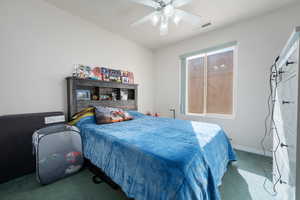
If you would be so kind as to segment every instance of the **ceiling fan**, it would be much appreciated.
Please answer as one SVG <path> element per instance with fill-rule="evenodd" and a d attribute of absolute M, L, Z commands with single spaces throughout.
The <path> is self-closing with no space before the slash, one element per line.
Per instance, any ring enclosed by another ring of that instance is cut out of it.
<path fill-rule="evenodd" d="M 174 24 L 178 25 L 181 20 L 189 23 L 193 25 L 199 25 L 200 23 L 200 17 L 189 13 L 178 8 L 182 6 L 191 2 L 193 0 L 130 0 L 130 1 L 144 5 L 155 9 L 155 11 L 139 20 L 132 24 L 130 25 L 132 26 L 136 26 L 144 23 L 148 21 L 151 21 L 153 26 L 157 26 L 160 22 L 160 35 L 164 35 L 168 34 L 168 30 L 169 22 L 170 20 L 174 22 Z"/>

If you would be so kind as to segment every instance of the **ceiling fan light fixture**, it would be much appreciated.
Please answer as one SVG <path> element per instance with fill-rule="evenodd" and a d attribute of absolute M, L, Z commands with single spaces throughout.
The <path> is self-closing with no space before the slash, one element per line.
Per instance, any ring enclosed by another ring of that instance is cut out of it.
<path fill-rule="evenodd" d="M 153 15 L 153 16 L 151 20 L 153 26 L 156 26 L 158 23 L 160 19 L 159 15 L 157 14 Z"/>
<path fill-rule="evenodd" d="M 163 12 L 166 17 L 168 17 L 168 18 L 173 16 L 174 14 L 174 10 L 175 10 L 173 6 L 170 4 L 168 5 L 163 8 Z"/>
<path fill-rule="evenodd" d="M 162 17 L 160 27 L 160 34 L 161 36 L 169 34 L 168 33 L 168 18 L 164 17 Z"/>
<path fill-rule="evenodd" d="M 173 20 L 174 24 L 177 26 L 180 22 L 182 18 L 183 17 L 178 16 L 180 15 L 175 14 Z"/>
<path fill-rule="evenodd" d="M 168 26 L 165 26 L 161 25 L 160 28 L 160 35 L 163 36 L 168 34 Z"/>

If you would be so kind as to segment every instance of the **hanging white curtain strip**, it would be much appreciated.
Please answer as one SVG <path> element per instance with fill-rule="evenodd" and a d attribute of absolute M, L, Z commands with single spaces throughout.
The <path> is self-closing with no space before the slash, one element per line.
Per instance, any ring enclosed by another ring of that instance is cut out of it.
<path fill-rule="evenodd" d="M 185 114 L 186 112 L 186 59 L 182 59 L 181 62 L 181 88 L 180 92 L 181 90 L 180 98 L 181 102 L 180 103 L 180 110 L 181 114 Z"/>

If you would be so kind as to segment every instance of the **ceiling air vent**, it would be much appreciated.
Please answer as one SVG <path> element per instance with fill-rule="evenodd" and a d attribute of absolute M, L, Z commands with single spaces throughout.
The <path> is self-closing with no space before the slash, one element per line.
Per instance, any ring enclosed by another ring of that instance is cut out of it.
<path fill-rule="evenodd" d="M 212 25 L 212 23 L 210 22 L 205 24 L 204 24 L 200 27 L 205 28 Z"/>

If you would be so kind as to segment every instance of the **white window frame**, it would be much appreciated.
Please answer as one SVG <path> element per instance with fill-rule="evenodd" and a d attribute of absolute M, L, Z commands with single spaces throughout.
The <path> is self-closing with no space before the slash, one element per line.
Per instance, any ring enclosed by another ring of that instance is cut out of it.
<path fill-rule="evenodd" d="M 236 113 L 236 99 L 237 71 L 237 55 L 238 47 L 239 46 L 236 45 L 228 47 L 224 48 L 221 48 L 217 50 L 209 51 L 205 53 L 201 53 L 196 55 L 186 57 L 185 60 L 186 60 L 185 65 L 186 74 L 185 81 L 186 79 L 185 87 L 186 85 L 185 92 L 186 90 L 185 99 L 185 106 L 186 114 L 184 115 L 190 116 L 194 116 L 210 118 L 229 119 L 235 119 Z M 231 51 L 229 50 L 233 50 L 233 87 L 232 110 L 232 114 L 228 114 L 208 113 L 206 112 L 207 104 L 207 85 L 206 87 L 207 81 L 207 56 L 228 51 Z M 204 57 L 204 72 L 205 76 L 204 87 L 204 112 L 202 113 L 190 113 L 188 108 L 189 108 L 188 94 L 189 90 L 189 83 L 188 85 L 189 78 L 189 74 L 188 61 L 200 57 Z"/>

